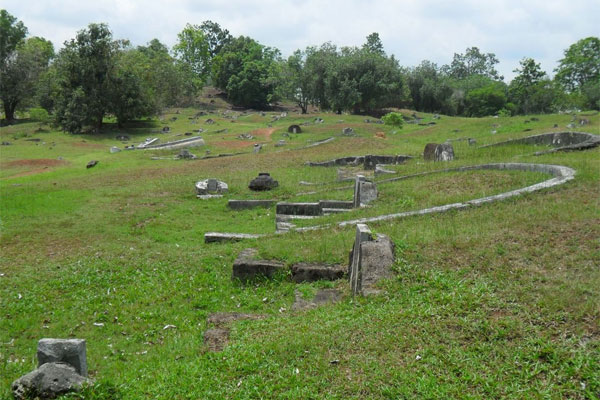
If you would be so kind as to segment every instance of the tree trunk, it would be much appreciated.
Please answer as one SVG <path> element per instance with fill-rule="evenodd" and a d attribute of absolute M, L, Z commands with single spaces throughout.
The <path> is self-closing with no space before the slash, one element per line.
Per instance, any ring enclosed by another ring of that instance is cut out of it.
<path fill-rule="evenodd" d="M 3 102 L 5 117 L 7 121 L 11 122 L 14 121 L 14 115 L 17 103 L 15 102 Z"/>

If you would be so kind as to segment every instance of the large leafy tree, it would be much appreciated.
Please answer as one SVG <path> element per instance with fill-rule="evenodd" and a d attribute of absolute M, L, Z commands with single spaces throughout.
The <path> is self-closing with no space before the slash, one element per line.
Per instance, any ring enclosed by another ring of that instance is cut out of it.
<path fill-rule="evenodd" d="M 188 24 L 178 35 L 178 41 L 173 48 L 174 53 L 183 63 L 187 65 L 194 75 L 195 84 L 198 89 L 205 83 L 209 75 L 211 67 L 211 57 L 208 40 L 201 26 Z"/>
<path fill-rule="evenodd" d="M 293 100 L 301 109 L 302 114 L 306 114 L 307 110 L 312 98 L 311 87 L 312 76 L 306 64 L 307 58 L 307 51 L 296 50 L 283 64 L 281 69 L 280 90 L 283 96 Z"/>
<path fill-rule="evenodd" d="M 443 67 L 452 78 L 459 79 L 464 79 L 476 75 L 484 76 L 496 80 L 502 80 L 503 78 L 494 67 L 499 62 L 494 53 L 482 53 L 478 47 L 471 47 L 466 49 L 465 54 L 455 53 L 453 59 L 450 65 Z"/>
<path fill-rule="evenodd" d="M 4 63 L 0 72 L 0 98 L 2 101 L 6 118 L 9 121 L 14 119 L 14 114 L 18 106 L 26 105 L 34 99 L 37 85 L 39 77 L 47 70 L 50 61 L 54 55 L 54 50 L 51 42 L 42 38 L 36 37 L 33 37 L 21 42 L 11 54 Z"/>
<path fill-rule="evenodd" d="M 221 50 L 222 48 L 232 40 L 232 37 L 227 29 L 223 29 L 218 23 L 208 20 L 203 22 L 200 26 L 205 38 L 206 42 L 208 46 L 208 52 L 211 59 L 215 57 Z"/>
<path fill-rule="evenodd" d="M 101 128 L 104 116 L 111 111 L 111 90 L 115 90 L 110 78 L 115 75 L 117 53 L 123 46 L 122 42 L 114 41 L 111 32 L 106 24 L 90 24 L 87 29 L 79 31 L 75 39 L 65 42 L 65 47 L 60 51 L 56 62 L 59 71 L 60 89 L 56 104 L 56 120 L 65 130 L 73 133 L 80 132 L 86 126 L 92 126 L 97 131 Z"/>
<path fill-rule="evenodd" d="M 518 112 L 526 114 L 533 112 L 544 112 L 549 110 L 551 104 L 548 100 L 553 92 L 551 83 L 538 62 L 537 64 L 533 58 L 525 58 L 520 61 L 520 67 L 512 71 L 518 74 L 514 77 L 509 86 L 509 98 L 517 107 Z"/>
<path fill-rule="evenodd" d="M 152 99 L 155 104 L 155 108 L 158 110 L 171 106 L 188 104 L 193 97 L 197 87 L 194 83 L 194 78 L 193 73 L 187 65 L 173 58 L 169 53 L 169 49 L 157 39 L 153 39 L 145 46 L 138 46 L 135 54 L 135 58 L 139 59 L 138 66 L 139 73 L 145 82 L 151 89 Z"/>
<path fill-rule="evenodd" d="M 12 84 L 9 77 L 10 73 L 14 74 L 14 63 L 16 56 L 16 51 L 17 47 L 24 39 L 27 34 L 27 29 L 21 20 L 19 21 L 4 9 L 0 10 L 0 92 L 3 104 L 6 119 L 10 121 L 14 119 L 14 107 L 5 100 L 10 93 L 5 93 L 9 90 L 8 85 Z"/>
<path fill-rule="evenodd" d="M 559 82 L 570 92 L 579 94 L 584 97 L 584 102 L 583 106 L 600 109 L 600 39 L 597 37 L 589 37 L 580 40 L 569 47 L 564 53 L 564 57 L 559 61 L 559 65 L 556 71 L 555 79 Z"/>
<path fill-rule="evenodd" d="M 255 108 L 264 108 L 275 99 L 278 69 L 279 51 L 262 45 L 248 37 L 241 36 L 230 41 L 213 60 L 213 80 L 215 85 L 226 92 L 229 99 L 236 105 Z"/>
<path fill-rule="evenodd" d="M 449 83 L 447 78 L 442 74 L 436 64 L 427 60 L 423 60 L 420 65 L 409 70 L 407 81 L 413 106 L 417 111 L 432 112 L 441 112 L 447 114 L 453 114 L 453 110 L 450 99 L 452 95 L 453 90 Z"/>
<path fill-rule="evenodd" d="M 26 37 L 28 31 L 22 21 L 19 21 L 4 9 L 0 10 L 0 66 L 2 66 L 12 55 L 21 41 Z"/>
<path fill-rule="evenodd" d="M 485 116 L 494 115 L 505 106 L 507 100 L 505 90 L 505 85 L 499 82 L 492 82 L 489 85 L 473 90 L 466 95 L 466 115 L 471 116 L 480 117 Z"/>

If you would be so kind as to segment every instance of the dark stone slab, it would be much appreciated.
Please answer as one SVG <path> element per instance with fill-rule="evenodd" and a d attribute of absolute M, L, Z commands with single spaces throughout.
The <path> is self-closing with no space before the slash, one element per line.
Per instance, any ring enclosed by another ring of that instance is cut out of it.
<path fill-rule="evenodd" d="M 287 130 L 290 133 L 301 133 L 302 131 L 300 126 L 298 125 L 290 125 Z"/>
<path fill-rule="evenodd" d="M 271 190 L 276 187 L 278 187 L 278 182 L 271 177 L 269 173 L 260 173 L 258 177 L 254 178 L 249 184 L 249 189 L 255 191 L 262 191 Z"/>
<path fill-rule="evenodd" d="M 277 273 L 285 270 L 285 265 L 281 262 L 269 260 L 256 260 L 255 258 L 258 253 L 257 249 L 250 248 L 242 251 L 238 256 L 233 265 L 232 278 L 241 280 L 242 281 L 248 281 L 262 276 L 263 277 L 271 278 Z"/>
<path fill-rule="evenodd" d="M 352 209 L 353 207 L 353 201 L 348 201 L 326 200 L 320 200 L 319 203 L 321 207 L 321 208 L 338 209 Z"/>
<path fill-rule="evenodd" d="M 91 168 L 95 166 L 100 162 L 96 160 L 92 160 L 88 162 L 86 166 L 87 169 Z"/>
<path fill-rule="evenodd" d="M 234 210 L 251 209 L 261 207 L 268 208 L 275 204 L 275 200 L 228 200 L 228 207 Z"/>
<path fill-rule="evenodd" d="M 250 239 L 256 239 L 262 237 L 262 235 L 258 234 L 231 233 L 207 232 L 204 236 L 205 243 L 210 243 L 233 242 L 240 241 Z"/>
<path fill-rule="evenodd" d="M 434 160 L 435 158 L 435 150 L 439 144 L 435 143 L 427 143 L 425 147 L 423 154 L 425 160 Z"/>
<path fill-rule="evenodd" d="M 302 263 L 295 264 L 291 267 L 292 279 L 295 283 L 306 282 L 312 282 L 320 280 L 327 280 L 331 281 L 343 278 L 345 274 L 345 269 L 343 266 L 327 264 L 307 263 L 302 262 Z"/>
<path fill-rule="evenodd" d="M 276 214 L 283 215 L 290 215 L 313 216 L 317 216 L 322 215 L 322 208 L 320 203 L 295 203 L 281 202 L 276 204 Z"/>

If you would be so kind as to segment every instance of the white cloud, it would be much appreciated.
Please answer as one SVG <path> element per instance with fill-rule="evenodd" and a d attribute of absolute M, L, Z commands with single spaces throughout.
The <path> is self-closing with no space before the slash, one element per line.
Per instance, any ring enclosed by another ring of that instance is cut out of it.
<path fill-rule="evenodd" d="M 107 22 L 116 38 L 128 38 L 134 44 L 144 44 L 155 37 L 171 47 L 175 42 L 177 33 L 188 23 L 199 24 L 205 20 L 213 20 L 235 35 L 246 35 L 254 38 L 263 44 L 279 48 L 285 57 L 296 49 L 329 41 L 339 46 L 361 45 L 368 34 L 378 31 L 388 54 L 394 54 L 404 66 L 417 65 L 422 59 L 428 59 L 441 65 L 450 62 L 454 53 L 463 53 L 467 47 L 478 46 L 482 52 L 494 52 L 500 60 L 499 70 L 508 80 L 514 75 L 512 71 L 523 57 L 534 57 L 550 74 L 568 46 L 581 38 L 598 35 L 597 23 L 599 15 L 597 0 L 490 0 L 486 1 L 462 0 L 451 2 L 444 0 L 372 0 L 367 2 L 358 0 L 335 0 L 329 1 L 307 0 L 202 0 L 162 0 L 97 0 L 93 1 L 67 0 L 48 1 L 44 0 L 3 0 L 0 6 L 25 23 L 31 34 L 51 39 L 57 48 L 91 22 Z"/>

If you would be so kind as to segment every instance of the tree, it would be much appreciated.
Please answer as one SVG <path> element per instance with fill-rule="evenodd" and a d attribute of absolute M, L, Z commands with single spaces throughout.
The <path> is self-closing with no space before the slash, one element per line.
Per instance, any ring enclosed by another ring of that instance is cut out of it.
<path fill-rule="evenodd" d="M 227 29 L 222 29 L 218 23 L 208 20 L 203 22 L 200 26 L 200 28 L 204 34 L 208 47 L 208 52 L 211 60 L 219 53 L 224 46 L 230 42 L 233 38 Z"/>
<path fill-rule="evenodd" d="M 1 69 L 11 56 L 19 44 L 26 36 L 28 31 L 21 20 L 17 22 L 15 17 L 10 14 L 3 8 L 0 12 L 0 67 Z"/>
<path fill-rule="evenodd" d="M 326 80 L 327 74 L 331 67 L 336 63 L 339 56 L 335 45 L 328 42 L 323 44 L 319 48 L 313 47 L 307 47 L 305 51 L 306 53 L 306 60 L 305 65 L 306 71 L 306 75 L 308 79 L 308 95 L 310 103 L 322 109 L 331 109 L 326 93 Z"/>
<path fill-rule="evenodd" d="M 485 116 L 494 115 L 506 105 L 506 97 L 504 85 L 498 82 L 493 82 L 487 86 L 473 90 L 466 95 L 466 112 L 468 116 L 480 117 Z"/>
<path fill-rule="evenodd" d="M 201 27 L 197 25 L 193 25 L 187 24 L 185 28 L 178 34 L 178 42 L 173 48 L 174 52 L 181 61 L 188 65 L 195 75 L 196 84 L 197 88 L 201 88 L 206 81 L 210 72 L 211 64 L 211 56 L 209 50 L 209 44 L 205 35 Z"/>
<path fill-rule="evenodd" d="M 111 32 L 106 24 L 90 24 L 87 29 L 79 31 L 75 39 L 66 42 L 56 61 L 60 85 L 59 93 L 56 100 L 56 121 L 67 131 L 73 133 L 81 132 L 85 126 L 93 126 L 97 132 L 101 127 L 105 114 L 111 111 L 111 92 L 115 87 L 110 77 L 115 73 L 117 52 L 126 44 L 120 41 L 113 41 Z"/>
<path fill-rule="evenodd" d="M 363 45 L 363 49 L 369 52 L 383 56 L 386 54 L 383 49 L 383 45 L 378 33 L 374 32 L 367 36 L 367 42 Z"/>
<path fill-rule="evenodd" d="M 451 115 L 455 113 L 450 100 L 453 93 L 453 89 L 447 79 L 442 73 L 435 63 L 427 60 L 423 60 L 420 65 L 409 70 L 407 82 L 413 106 L 417 111 L 432 112 L 439 112 Z"/>
<path fill-rule="evenodd" d="M 600 78 L 600 39 L 596 37 L 590 37 L 580 40 L 565 50 L 563 59 L 559 60 L 559 65 L 556 70 L 556 74 L 555 79 L 559 82 L 570 92 L 578 92 L 585 97 L 585 107 L 600 108 L 598 89 Z"/>
<path fill-rule="evenodd" d="M 501 80 L 504 78 L 499 75 L 495 67 L 499 62 L 494 53 L 481 53 L 478 47 L 470 47 L 472 48 L 467 48 L 465 54 L 459 54 L 455 53 L 452 61 L 450 65 L 444 67 L 445 71 L 453 78 L 458 79 L 464 79 L 474 75 L 481 75 L 496 80 Z"/>
<path fill-rule="evenodd" d="M 25 105 L 29 102 L 34 99 L 37 85 L 38 79 L 48 67 L 50 61 L 54 55 L 54 50 L 51 42 L 42 38 L 36 37 L 32 37 L 20 43 L 4 63 L 0 75 L 0 98 L 3 104 L 6 119 L 10 121 L 14 119 L 14 114 L 18 106 Z"/>
<path fill-rule="evenodd" d="M 153 39 L 145 46 L 138 46 L 136 50 L 140 53 L 134 57 L 141 59 L 137 62 L 139 73 L 147 85 L 151 86 L 151 90 L 156 111 L 171 106 L 188 104 L 195 94 L 198 88 L 195 82 L 194 74 L 187 64 L 181 62 L 173 58 L 169 53 L 169 49 L 157 39 Z"/>
<path fill-rule="evenodd" d="M 518 111 L 526 114 L 532 112 L 541 111 L 539 105 L 535 105 L 533 94 L 541 88 L 539 84 L 546 76 L 545 72 L 541 69 L 540 64 L 536 63 L 534 59 L 530 58 L 525 58 L 520 61 L 520 68 L 513 70 L 517 75 L 511 82 L 509 88 L 510 100 L 517 105 Z"/>
<path fill-rule="evenodd" d="M 226 92 L 229 99 L 236 105 L 255 108 L 264 108 L 275 99 L 276 79 L 278 66 L 277 62 L 280 58 L 279 51 L 262 45 L 248 37 L 241 36 L 230 41 L 213 60 L 213 80 L 215 85 Z"/>
<path fill-rule="evenodd" d="M 311 75 L 307 65 L 307 51 L 296 50 L 282 65 L 282 75 L 280 81 L 280 88 L 283 96 L 292 100 L 301 108 L 302 114 L 306 114 L 309 105 L 311 101 Z"/>

